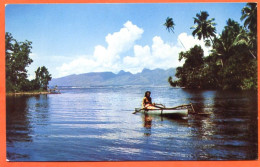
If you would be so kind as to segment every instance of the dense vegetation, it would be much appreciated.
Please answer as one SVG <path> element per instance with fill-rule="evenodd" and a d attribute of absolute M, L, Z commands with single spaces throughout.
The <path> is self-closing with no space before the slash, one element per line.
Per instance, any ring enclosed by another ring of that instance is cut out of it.
<path fill-rule="evenodd" d="M 197 36 L 199 40 L 204 39 L 205 45 L 212 48 L 211 52 L 209 56 L 205 56 L 202 47 L 197 45 L 187 51 L 179 53 L 179 60 L 185 59 L 185 62 L 182 67 L 177 67 L 175 76 L 179 79 L 172 82 L 172 77 L 169 77 L 169 85 L 190 88 L 213 89 L 228 89 L 251 90 L 257 90 L 257 3 L 248 3 L 242 10 L 241 20 L 244 20 L 244 26 L 242 26 L 237 22 L 231 19 L 227 19 L 227 24 L 222 32 L 217 35 L 215 27 L 214 18 L 208 19 L 209 14 L 205 11 L 198 13 L 194 19 L 194 26 L 190 28 L 194 30 L 192 36 Z M 165 25 L 168 30 L 173 30 L 175 24 L 173 22 L 172 18 L 167 17 Z"/>
<path fill-rule="evenodd" d="M 8 31 L 5 35 L 5 43 L 6 49 L 5 47 L 6 61 L 6 91 L 9 92 L 14 92 L 35 91 L 43 91 L 47 90 L 47 87 L 48 83 L 51 79 L 51 74 L 50 74 L 45 66 L 41 67 L 37 67 L 39 68 L 35 71 L 35 79 L 34 79 L 30 81 L 27 77 L 28 77 L 26 67 L 27 67 L 34 61 L 28 56 L 31 52 L 32 46 L 32 42 L 26 40 L 25 42 L 19 42 L 15 39 L 13 37 Z"/>

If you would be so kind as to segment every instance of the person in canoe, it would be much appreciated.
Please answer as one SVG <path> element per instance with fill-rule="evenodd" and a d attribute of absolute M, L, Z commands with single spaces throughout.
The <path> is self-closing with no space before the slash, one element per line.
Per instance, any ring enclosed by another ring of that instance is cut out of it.
<path fill-rule="evenodd" d="M 155 103 L 152 103 L 152 98 L 150 97 L 151 93 L 150 91 L 146 91 L 142 102 L 142 108 L 149 109 L 153 109 L 157 108 L 155 107 Z"/>

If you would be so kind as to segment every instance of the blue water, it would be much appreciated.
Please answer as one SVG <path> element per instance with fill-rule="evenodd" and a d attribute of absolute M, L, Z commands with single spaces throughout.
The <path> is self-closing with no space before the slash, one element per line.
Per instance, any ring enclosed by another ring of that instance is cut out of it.
<path fill-rule="evenodd" d="M 97 87 L 79 88 L 65 87 L 61 88 L 62 94 L 55 94 L 32 96 L 7 96 L 7 159 L 11 161 L 125 161 L 166 160 L 253 160 L 258 158 L 257 141 L 257 92 L 221 91 L 210 91 L 178 89 L 166 87 L 123 86 L 125 87 Z M 151 90 L 153 102 L 162 103 L 170 107 L 189 103 L 193 103 L 196 111 L 210 113 L 207 115 L 190 114 L 187 118 L 172 118 L 142 115 L 141 113 L 133 114 L 134 108 L 140 107 L 145 90 Z"/>

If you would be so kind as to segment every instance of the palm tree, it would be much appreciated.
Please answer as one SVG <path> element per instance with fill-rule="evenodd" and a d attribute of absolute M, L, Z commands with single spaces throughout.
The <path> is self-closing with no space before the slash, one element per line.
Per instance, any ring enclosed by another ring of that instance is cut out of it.
<path fill-rule="evenodd" d="M 246 27 L 251 31 L 254 33 L 258 32 L 257 31 L 257 3 L 247 3 L 247 4 L 242 10 L 242 15 L 240 19 L 241 19 L 241 21 L 245 19 L 244 26 L 245 27 Z"/>
<path fill-rule="evenodd" d="M 166 26 L 166 29 L 170 32 L 171 30 L 173 34 L 174 32 L 174 27 L 175 25 L 172 18 L 168 17 L 166 19 L 166 23 L 165 21 L 164 26 Z"/>
<path fill-rule="evenodd" d="M 257 52 L 257 4 L 255 3 L 247 3 L 247 4 L 242 10 L 242 15 L 240 19 L 242 20 L 246 20 L 244 22 L 244 27 L 248 28 L 250 31 L 248 35 L 248 44 L 250 48 L 250 54 L 255 58 L 256 58 Z"/>
<path fill-rule="evenodd" d="M 200 14 L 196 14 L 196 19 L 194 16 L 194 24 L 197 24 L 190 28 L 195 30 L 192 33 L 193 36 L 195 37 L 197 35 L 199 40 L 201 40 L 202 37 L 205 40 L 209 38 L 213 44 L 213 41 L 211 37 L 215 37 L 216 30 L 215 26 L 217 24 L 212 21 L 216 20 L 214 18 L 207 20 L 207 19 L 209 15 L 206 11 L 201 11 Z"/>
<path fill-rule="evenodd" d="M 216 55 L 220 60 L 222 67 L 224 66 L 227 59 L 231 56 L 235 54 L 239 49 L 240 48 L 244 48 L 244 51 L 247 45 L 246 32 L 243 28 L 243 27 L 239 25 L 239 23 L 234 21 L 234 20 L 229 19 L 227 22 L 227 26 L 225 26 L 225 27 L 219 38 L 215 38 L 212 51 L 213 55 Z"/>
<path fill-rule="evenodd" d="M 166 19 L 166 23 L 165 21 L 164 26 L 166 26 L 166 29 L 169 31 L 167 32 L 171 32 L 174 33 L 174 29 L 175 23 L 174 23 L 172 18 L 168 17 Z M 182 40 L 179 40 L 183 47 L 184 47 L 185 51 L 186 49 L 182 42 L 180 41 Z"/>

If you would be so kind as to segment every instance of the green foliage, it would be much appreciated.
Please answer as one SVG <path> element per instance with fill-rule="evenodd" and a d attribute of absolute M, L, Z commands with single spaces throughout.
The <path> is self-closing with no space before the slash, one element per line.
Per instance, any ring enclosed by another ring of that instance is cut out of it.
<path fill-rule="evenodd" d="M 168 79 L 169 84 L 173 87 L 175 87 L 179 84 L 175 81 L 173 83 L 171 75 Z"/>
<path fill-rule="evenodd" d="M 52 78 L 47 69 L 45 66 L 41 66 L 43 67 L 37 67 L 39 68 L 35 71 L 36 77 L 35 82 L 39 85 L 40 85 L 41 88 L 43 88 L 43 90 L 47 90 L 48 83 Z"/>
<path fill-rule="evenodd" d="M 247 5 L 243 8 L 241 12 L 242 12 L 241 21 L 244 20 L 245 20 L 244 22 L 244 26 L 248 28 L 252 33 L 256 34 L 257 32 L 257 3 L 247 3 Z"/>
<path fill-rule="evenodd" d="M 26 40 L 25 42 L 19 42 L 15 39 L 13 37 L 8 31 L 5 35 L 5 40 L 6 70 L 6 91 L 9 92 L 30 91 L 39 90 L 42 86 L 44 90 L 48 90 L 47 89 L 46 83 L 48 86 L 48 83 L 51 78 L 49 73 L 46 67 L 42 67 L 40 71 L 41 71 L 39 79 L 40 82 L 37 81 L 37 79 L 30 81 L 26 78 L 28 77 L 26 67 L 27 67 L 34 61 L 28 56 L 31 52 L 32 46 L 31 47 L 32 42 Z"/>
<path fill-rule="evenodd" d="M 175 23 L 174 23 L 172 18 L 168 17 L 166 19 L 166 23 L 165 21 L 164 25 L 168 31 L 169 32 L 170 32 L 174 33 L 174 29 Z M 181 40 L 179 40 L 183 47 L 184 48 L 186 49 Z"/>
<path fill-rule="evenodd" d="M 179 60 L 185 59 L 185 63 L 184 63 L 183 67 L 178 67 L 176 70 L 176 77 L 180 79 L 177 81 L 179 82 L 175 83 L 182 87 L 196 88 L 200 88 L 202 80 L 201 72 L 203 69 L 203 49 L 199 46 L 196 45 L 188 51 L 186 52 L 181 52 L 179 55 Z"/>
<path fill-rule="evenodd" d="M 7 91 L 18 91 L 22 89 L 27 81 L 27 72 L 26 67 L 28 67 L 33 61 L 34 60 L 30 59 L 29 55 L 31 52 L 31 42 L 29 41 L 22 42 L 18 42 L 14 39 L 10 33 L 6 33 L 5 37 L 6 39 L 6 47 L 5 51 L 6 57 L 6 75 Z"/>
<path fill-rule="evenodd" d="M 215 25 L 217 24 L 212 21 L 216 20 L 214 18 L 207 20 L 209 19 L 207 19 L 209 15 L 206 11 L 202 11 L 198 14 L 195 15 L 197 16 L 192 19 L 194 19 L 194 23 L 195 25 L 190 28 L 195 30 L 192 33 L 193 36 L 197 36 L 200 41 L 202 37 L 205 40 L 209 38 L 212 40 L 211 36 L 212 37 L 215 37 L 216 30 Z M 206 44 L 209 45 L 209 43 L 207 40 Z"/>
<path fill-rule="evenodd" d="M 171 30 L 174 34 L 174 27 L 175 25 L 172 18 L 168 17 L 167 16 L 166 23 L 165 21 L 164 26 L 166 26 L 166 29 L 170 32 Z"/>
<path fill-rule="evenodd" d="M 210 42 L 206 39 L 213 36 L 211 54 L 206 57 L 203 55 L 203 51 L 201 47 L 196 45 L 188 51 L 179 53 L 179 60 L 185 59 L 185 62 L 182 67 L 177 67 L 175 76 L 179 79 L 173 82 L 171 77 L 168 80 L 171 86 L 177 86 L 189 88 L 216 89 L 228 89 L 251 90 L 257 90 L 257 40 L 255 28 L 256 24 L 255 16 L 256 6 L 255 4 L 247 4 L 247 7 L 243 8 L 242 12 L 243 16 L 241 18 L 242 20 L 247 18 L 244 25 L 249 28 L 248 30 L 243 27 L 237 22 L 231 19 L 228 19 L 227 24 L 221 34 L 217 38 L 214 34 L 215 30 L 210 25 L 214 19 L 207 20 L 208 15 L 206 11 L 196 15 L 198 17 L 194 19 L 194 23 L 198 24 L 194 27 L 193 36 L 197 35 L 200 40 L 202 37 L 208 46 Z M 213 29 L 206 29 L 206 27 L 210 27 Z M 206 26 L 202 26 L 204 23 Z"/>
<path fill-rule="evenodd" d="M 244 41 L 245 30 L 236 22 L 230 19 L 227 21 L 227 25 L 222 32 L 222 33 L 219 38 L 215 38 L 213 45 L 212 54 L 220 60 L 222 67 L 225 66 L 226 61 L 230 58 L 230 56 L 234 55 L 237 53 L 239 53 L 238 50 L 243 52 L 246 50 L 247 46 L 245 42 Z"/>

